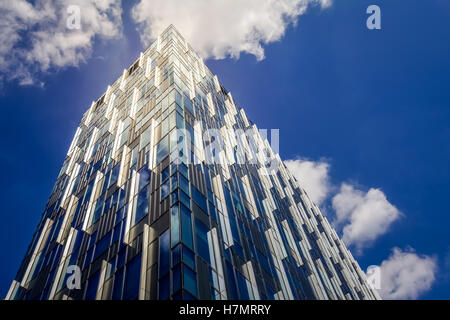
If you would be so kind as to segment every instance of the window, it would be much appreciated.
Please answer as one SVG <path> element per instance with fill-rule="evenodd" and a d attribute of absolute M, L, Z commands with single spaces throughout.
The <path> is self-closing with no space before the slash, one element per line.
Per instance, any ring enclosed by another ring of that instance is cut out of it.
<path fill-rule="evenodd" d="M 188 195 L 190 195 L 189 188 L 189 182 L 182 176 L 180 176 L 180 187 L 182 191 L 183 191 Z"/>
<path fill-rule="evenodd" d="M 188 168 L 184 163 L 180 163 L 182 164 L 179 164 L 178 169 L 179 167 L 179 170 L 183 176 L 187 179 L 189 178 L 188 172 Z"/>
<path fill-rule="evenodd" d="M 172 192 L 171 197 L 171 205 L 174 205 L 178 200 L 178 192 L 176 191 L 174 192 Z"/>
<path fill-rule="evenodd" d="M 159 243 L 159 252 L 160 258 L 159 265 L 160 263 L 159 275 L 160 277 L 164 275 L 169 271 L 170 259 L 170 236 L 169 229 L 168 229 L 160 236 Z"/>
<path fill-rule="evenodd" d="M 190 267 L 190 268 L 195 270 L 195 256 L 194 252 L 189 249 L 185 246 L 183 246 L 183 263 L 184 263 Z"/>
<path fill-rule="evenodd" d="M 166 136 L 157 144 L 156 149 L 157 149 L 156 153 L 156 164 L 158 164 L 168 155 L 169 151 L 169 143 L 168 136 Z"/>
<path fill-rule="evenodd" d="M 170 180 L 168 180 L 162 184 L 161 187 L 161 201 L 163 200 L 169 195 L 170 191 Z"/>
<path fill-rule="evenodd" d="M 194 187 L 192 187 L 192 197 L 193 199 L 200 208 L 206 213 L 208 212 L 207 208 L 207 204 L 206 199 L 201 193 L 201 192 Z"/>
<path fill-rule="evenodd" d="M 183 276 L 184 288 L 194 295 L 197 295 L 197 283 L 196 276 L 195 272 L 186 266 L 183 266 Z"/>
<path fill-rule="evenodd" d="M 198 254 L 209 264 L 210 264 L 209 246 L 207 237 L 208 229 L 204 224 L 197 219 L 195 219 L 196 241 Z"/>
<path fill-rule="evenodd" d="M 123 298 L 125 300 L 133 300 L 138 298 L 139 290 L 140 273 L 141 263 L 141 253 L 135 257 L 127 264 L 126 269 L 125 285 L 124 289 Z"/>
<path fill-rule="evenodd" d="M 180 244 L 178 245 L 172 249 L 172 265 L 175 266 L 181 262 L 181 246 Z"/>
<path fill-rule="evenodd" d="M 137 196 L 136 210 L 132 224 L 133 225 L 140 221 L 144 216 L 148 214 L 149 204 L 149 192 L 148 187 L 146 187 L 140 191 Z"/>
<path fill-rule="evenodd" d="M 88 300 L 95 300 L 97 291 L 97 288 L 99 280 L 99 272 L 97 272 L 89 279 L 88 283 L 88 287 L 87 287 L 85 299 Z"/>
<path fill-rule="evenodd" d="M 184 192 L 180 190 L 180 200 L 186 207 L 190 209 L 191 208 L 190 204 L 190 200 L 189 196 L 184 193 Z"/>
<path fill-rule="evenodd" d="M 175 293 L 179 290 L 181 289 L 181 265 L 177 265 L 172 271 L 172 287 L 173 293 Z"/>
<path fill-rule="evenodd" d="M 170 293 L 170 281 L 169 274 L 167 274 L 167 275 L 159 280 L 159 299 L 161 300 L 165 300 L 169 299 Z"/>
<path fill-rule="evenodd" d="M 186 109 L 187 110 L 193 115 L 194 115 L 194 111 L 192 102 L 189 97 L 185 95 L 184 98 L 184 106 Z"/>
<path fill-rule="evenodd" d="M 138 171 L 139 183 L 138 191 L 139 191 L 145 186 L 149 184 L 150 182 L 151 173 L 145 165 L 143 168 L 142 168 Z"/>
<path fill-rule="evenodd" d="M 123 271 L 124 271 L 122 267 L 116 274 L 114 281 L 114 285 L 113 289 L 112 300 L 120 300 L 122 296 L 123 278 L 124 280 Z"/>
<path fill-rule="evenodd" d="M 175 90 L 175 102 L 180 106 L 184 105 L 183 104 L 182 100 L 182 96 L 179 92 Z"/>
<path fill-rule="evenodd" d="M 165 168 L 161 173 L 161 181 L 163 182 L 169 177 L 170 171 L 169 172 L 170 168 L 169 166 Z"/>
<path fill-rule="evenodd" d="M 182 239 L 183 243 L 193 250 L 193 243 L 192 228 L 191 215 L 191 211 L 187 208 L 185 206 L 181 205 L 181 211 L 182 231 Z"/>
<path fill-rule="evenodd" d="M 171 229 L 170 227 L 171 233 L 171 245 L 172 247 L 179 243 L 180 239 L 180 227 L 179 214 L 178 205 L 174 205 L 171 209 Z"/>
<path fill-rule="evenodd" d="M 127 185 L 126 183 L 123 187 L 123 189 L 120 189 L 119 202 L 118 209 L 120 209 L 124 206 L 126 199 L 126 195 Z"/>

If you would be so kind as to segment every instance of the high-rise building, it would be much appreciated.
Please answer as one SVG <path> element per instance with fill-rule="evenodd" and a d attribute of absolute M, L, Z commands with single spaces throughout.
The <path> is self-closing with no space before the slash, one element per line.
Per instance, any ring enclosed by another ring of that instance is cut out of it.
<path fill-rule="evenodd" d="M 173 26 L 169 26 L 158 38 L 107 90 L 85 113 L 77 130 L 39 224 L 20 268 L 7 294 L 7 299 L 379 299 L 378 293 L 370 288 L 360 267 L 319 210 L 289 172 L 271 147 L 276 147 L 276 131 L 272 132 L 270 145 L 263 132 L 253 124 L 199 57 Z"/>

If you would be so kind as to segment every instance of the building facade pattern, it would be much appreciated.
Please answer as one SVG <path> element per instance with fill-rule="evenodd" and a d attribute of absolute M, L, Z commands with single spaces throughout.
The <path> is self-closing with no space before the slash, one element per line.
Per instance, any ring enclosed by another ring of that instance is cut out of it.
<path fill-rule="evenodd" d="M 169 26 L 158 38 L 86 112 L 77 130 L 39 224 L 19 270 L 8 291 L 6 299 L 309 299 L 379 299 L 377 292 L 368 286 L 364 273 L 318 208 L 299 185 L 259 131 L 194 51 L 173 26 Z M 278 170 L 271 173 L 260 161 L 250 163 L 251 151 L 263 148 L 278 165 Z M 208 153 L 208 129 L 215 129 L 223 144 L 222 150 L 214 154 Z M 80 270 L 80 288 L 68 288 L 68 280 L 75 272 L 73 266 Z M 188 154 L 179 151 L 180 140 L 189 145 Z M 172 134 L 178 128 L 190 134 L 183 138 Z M 212 156 L 222 160 L 219 164 L 209 160 Z M 238 153 L 237 145 L 247 146 Z"/>

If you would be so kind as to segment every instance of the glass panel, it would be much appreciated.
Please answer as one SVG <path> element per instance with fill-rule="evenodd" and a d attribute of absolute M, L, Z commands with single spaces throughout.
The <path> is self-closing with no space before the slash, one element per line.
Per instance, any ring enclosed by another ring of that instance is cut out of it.
<path fill-rule="evenodd" d="M 114 281 L 114 285 L 113 289 L 112 300 L 120 300 L 122 296 L 123 276 L 123 268 L 116 273 L 116 275 Z"/>
<path fill-rule="evenodd" d="M 180 163 L 178 169 L 179 167 L 179 171 L 185 176 L 187 180 L 189 177 L 188 172 L 188 168 L 184 163 Z"/>
<path fill-rule="evenodd" d="M 196 274 L 191 269 L 186 266 L 183 266 L 183 276 L 184 288 L 194 295 L 197 295 L 197 287 Z"/>
<path fill-rule="evenodd" d="M 201 192 L 194 187 L 192 187 L 192 197 L 193 199 L 200 208 L 206 213 L 208 212 L 207 209 L 207 204 L 205 196 L 202 195 Z"/>
<path fill-rule="evenodd" d="M 166 181 L 166 180 L 169 176 L 170 170 L 169 172 L 170 168 L 169 166 L 165 168 L 161 173 L 161 180 L 162 182 Z"/>
<path fill-rule="evenodd" d="M 167 180 L 166 182 L 161 185 L 161 201 L 165 199 L 169 194 L 170 190 L 170 180 Z"/>
<path fill-rule="evenodd" d="M 98 271 L 89 279 L 88 283 L 88 287 L 87 287 L 85 299 L 88 300 L 95 300 L 96 296 L 97 289 L 99 280 L 99 273 Z"/>
<path fill-rule="evenodd" d="M 150 180 L 151 174 L 147 167 L 145 165 L 144 167 L 140 169 L 138 173 L 139 179 L 139 184 L 138 191 L 142 189 L 142 188 L 150 183 Z"/>
<path fill-rule="evenodd" d="M 159 240 L 160 264 L 159 275 L 160 277 L 167 273 L 169 271 L 170 259 L 170 236 L 169 229 L 168 229 L 161 235 Z"/>
<path fill-rule="evenodd" d="M 172 266 L 174 266 L 179 263 L 181 262 L 181 245 L 177 245 L 176 247 L 172 249 Z"/>
<path fill-rule="evenodd" d="M 181 266 L 179 263 L 172 271 L 172 289 L 173 293 L 175 293 L 179 290 L 181 289 Z"/>
<path fill-rule="evenodd" d="M 169 140 L 168 136 L 165 136 L 157 145 L 156 147 L 157 151 L 156 160 L 156 164 L 158 164 L 168 155 L 169 151 Z"/>
<path fill-rule="evenodd" d="M 183 257 L 183 262 L 190 267 L 190 268 L 195 270 L 195 256 L 194 252 L 188 249 L 187 247 L 183 246 L 183 253 L 182 251 Z"/>
<path fill-rule="evenodd" d="M 135 216 L 133 221 L 132 226 L 141 220 L 144 216 L 148 214 L 149 204 L 149 189 L 150 188 L 146 187 L 142 190 L 141 190 L 137 196 L 137 200 Z"/>
<path fill-rule="evenodd" d="M 108 187 L 112 186 L 113 184 L 117 183 L 120 169 L 120 163 L 118 163 L 112 170 L 109 185 Z"/>
<path fill-rule="evenodd" d="M 182 190 L 188 195 L 190 195 L 189 188 L 189 183 L 184 177 L 180 175 L 180 186 L 181 190 Z"/>
<path fill-rule="evenodd" d="M 188 196 L 182 191 L 180 191 L 180 200 L 185 206 L 189 208 L 191 207 L 190 204 L 190 200 L 189 196 Z"/>
<path fill-rule="evenodd" d="M 208 229 L 203 223 L 196 219 L 195 220 L 196 237 L 197 251 L 198 253 L 209 265 L 210 263 L 209 246 L 207 237 Z"/>
<path fill-rule="evenodd" d="M 174 205 L 171 209 L 171 229 L 170 227 L 171 233 L 171 245 L 172 247 L 179 243 L 180 239 L 180 231 L 179 214 L 178 205 Z"/>
<path fill-rule="evenodd" d="M 171 197 L 171 205 L 175 204 L 178 200 L 178 192 L 176 191 L 174 192 L 172 192 Z"/>
<path fill-rule="evenodd" d="M 140 273 L 141 263 L 141 253 L 135 257 L 127 264 L 126 269 L 125 286 L 123 300 L 133 300 L 138 298 L 139 292 Z"/>
<path fill-rule="evenodd" d="M 170 293 L 170 281 L 169 274 L 167 274 L 167 275 L 159 280 L 159 299 L 161 300 L 165 300 L 169 299 Z"/>
<path fill-rule="evenodd" d="M 182 229 L 182 239 L 183 243 L 193 250 L 194 250 L 193 245 L 192 224 L 191 219 L 191 211 L 185 207 L 186 206 L 181 205 L 181 209 Z"/>

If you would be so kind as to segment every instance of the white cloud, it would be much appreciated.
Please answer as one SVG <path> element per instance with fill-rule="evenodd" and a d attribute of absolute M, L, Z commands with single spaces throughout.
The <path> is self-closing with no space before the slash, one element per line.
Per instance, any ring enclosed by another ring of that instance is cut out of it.
<path fill-rule="evenodd" d="M 75 66 L 84 61 L 90 56 L 94 39 L 111 39 L 121 35 L 121 0 L 79 0 L 75 2 L 70 0 L 37 0 L 33 3 L 25 0 L 15 0 L 13 1 L 0 1 L 0 56 L 0 71 L 4 74 L 3 79 L 16 79 L 22 84 L 29 84 L 36 83 L 36 73 L 69 66 Z M 68 29 L 67 24 L 68 15 L 67 8 L 74 4 L 80 7 L 81 19 L 81 29 Z"/>
<path fill-rule="evenodd" d="M 387 232 L 391 224 L 401 216 L 400 211 L 387 200 L 385 195 L 381 190 L 372 188 L 366 193 L 356 189 L 349 184 L 343 183 L 338 194 L 333 197 L 332 204 L 336 214 L 336 225 L 342 227 L 343 241 L 349 245 L 353 245 L 359 251 L 373 243 L 379 236 Z"/>
<path fill-rule="evenodd" d="M 437 266 L 436 259 L 429 256 L 416 254 L 412 248 L 404 251 L 398 248 L 393 248 L 393 252 L 388 259 L 383 261 L 381 265 L 381 288 L 379 291 L 383 299 L 416 299 L 422 294 L 430 289 L 435 279 L 435 275 L 437 271 Z"/>
<path fill-rule="evenodd" d="M 321 205 L 323 201 L 327 198 L 331 190 L 331 185 L 329 181 L 329 164 L 324 161 L 317 161 L 317 162 L 304 159 L 298 159 L 294 160 L 286 160 L 284 163 L 292 174 L 297 180 L 301 186 L 305 189 L 309 196 L 317 205 Z"/>
<path fill-rule="evenodd" d="M 323 8 L 331 5 L 331 0 L 219 0 L 215 1 L 207 0 L 140 0 L 138 4 L 133 8 L 132 17 L 138 23 L 142 41 L 146 46 L 154 39 L 170 24 L 174 24 L 203 58 L 213 57 L 219 59 L 229 56 L 238 58 L 242 51 L 256 56 L 258 60 L 264 59 L 264 50 L 262 45 L 280 40 L 283 36 L 288 25 L 295 24 L 298 16 L 304 14 L 309 5 L 319 5 Z"/>

